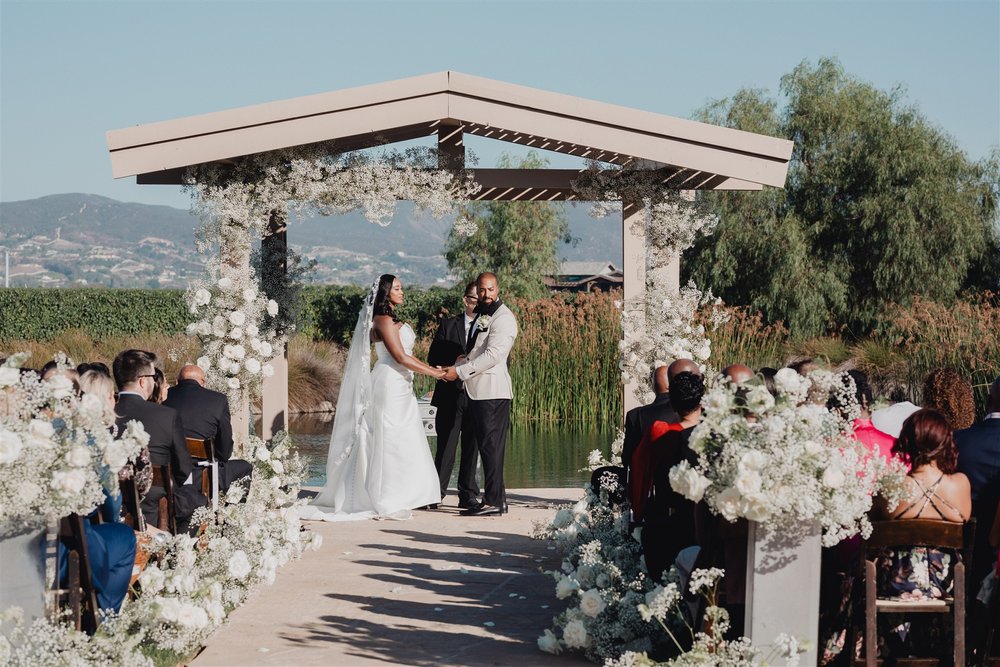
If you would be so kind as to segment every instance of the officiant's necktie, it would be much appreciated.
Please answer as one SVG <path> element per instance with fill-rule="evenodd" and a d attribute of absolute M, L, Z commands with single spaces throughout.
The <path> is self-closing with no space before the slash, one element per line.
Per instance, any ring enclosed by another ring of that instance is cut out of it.
<path fill-rule="evenodd" d="M 471 324 L 467 338 L 465 353 L 468 354 L 473 348 L 478 332 L 477 322 L 480 316 L 477 313 Z"/>

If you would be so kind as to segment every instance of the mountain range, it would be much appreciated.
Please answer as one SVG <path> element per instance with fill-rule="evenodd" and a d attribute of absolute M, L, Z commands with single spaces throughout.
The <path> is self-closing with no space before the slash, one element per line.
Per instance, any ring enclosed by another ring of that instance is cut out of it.
<path fill-rule="evenodd" d="M 35 199 L 0 203 L 0 252 L 9 252 L 9 286 L 89 286 L 183 288 L 202 273 L 201 256 L 195 251 L 194 232 L 201 222 L 189 211 L 173 207 L 123 202 L 97 195 L 72 193 L 51 195 Z M 293 219 L 289 227 L 289 244 L 296 252 L 318 263 L 308 279 L 317 284 L 366 284 L 375 273 L 394 272 L 412 285 L 452 284 L 442 250 L 453 220 L 436 218 L 416 211 L 410 202 L 400 202 L 392 223 L 384 227 L 370 223 L 357 213 L 336 217 Z M 552 204 L 563 207 L 576 245 L 559 243 L 556 254 L 564 261 L 605 261 L 622 265 L 621 224 L 612 218 L 598 219 L 590 218 L 586 205 Z"/>

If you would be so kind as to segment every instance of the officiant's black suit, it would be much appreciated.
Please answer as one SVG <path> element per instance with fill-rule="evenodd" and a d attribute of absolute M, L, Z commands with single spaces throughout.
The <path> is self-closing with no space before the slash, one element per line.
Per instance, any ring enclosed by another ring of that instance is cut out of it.
<path fill-rule="evenodd" d="M 228 400 L 224 394 L 202 387 L 200 383 L 192 379 L 184 379 L 170 389 L 164 405 L 177 410 L 180 414 L 185 436 L 198 439 L 212 439 L 219 464 L 220 489 L 227 490 L 232 482 L 251 475 L 252 467 L 250 463 L 239 459 L 231 459 L 233 448 L 232 428 Z"/>
<path fill-rule="evenodd" d="M 195 468 L 186 446 L 184 432 L 180 414 L 174 409 L 148 401 L 135 394 L 120 394 L 116 408 L 118 429 L 123 429 L 128 421 L 135 420 L 141 423 L 150 437 L 148 445 L 151 463 L 155 465 L 171 464 L 174 484 L 175 512 L 179 531 L 186 533 L 190 517 L 197 508 L 208 504 L 208 499 L 191 484 L 183 484 Z M 153 487 L 141 503 L 143 514 L 148 524 L 156 525 L 159 500 L 165 495 L 161 488 Z"/>
<path fill-rule="evenodd" d="M 460 506 L 469 507 L 478 501 L 479 489 L 476 477 L 478 457 L 478 450 L 474 435 L 474 430 L 469 418 L 468 397 L 460 381 L 451 382 L 438 380 L 430 403 L 437 408 L 435 419 L 437 437 L 435 465 L 439 475 L 442 499 L 446 494 L 460 440 L 461 450 L 457 485 Z M 464 354 L 467 341 L 465 330 L 465 313 L 442 320 L 428 353 L 428 364 L 434 366 L 452 366 L 460 355 Z"/>

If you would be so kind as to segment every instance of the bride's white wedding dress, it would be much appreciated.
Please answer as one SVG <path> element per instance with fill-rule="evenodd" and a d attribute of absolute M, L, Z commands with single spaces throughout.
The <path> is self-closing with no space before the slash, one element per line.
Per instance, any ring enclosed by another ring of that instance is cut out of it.
<path fill-rule="evenodd" d="M 424 430 L 412 384 L 413 372 L 398 364 L 381 341 L 374 345 L 378 357 L 366 386 L 352 406 L 348 405 L 344 395 L 338 401 L 338 408 L 328 456 L 326 485 L 313 502 L 302 510 L 302 519 L 341 521 L 377 518 L 407 519 L 411 516 L 410 509 L 441 502 L 439 480 Z M 405 353 L 411 354 L 416 338 L 414 331 L 407 323 L 398 330 Z M 346 377 L 352 370 L 348 362 L 342 389 L 350 390 L 356 378 Z M 338 421 L 356 419 L 352 429 Z M 359 368 L 359 375 L 365 376 L 367 368 Z"/>

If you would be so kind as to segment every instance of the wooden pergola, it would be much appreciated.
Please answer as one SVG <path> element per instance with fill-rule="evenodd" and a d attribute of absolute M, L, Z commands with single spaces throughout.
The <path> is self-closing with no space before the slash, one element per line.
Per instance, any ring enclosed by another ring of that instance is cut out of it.
<path fill-rule="evenodd" d="M 344 152 L 426 137 L 436 137 L 441 168 L 465 169 L 464 137 L 468 134 L 621 166 L 654 170 L 663 187 L 681 190 L 760 190 L 764 186 L 783 187 L 793 146 L 790 141 L 448 71 L 422 76 L 110 131 L 107 138 L 114 178 L 134 176 L 138 184 L 179 184 L 187 167 L 329 141 Z M 572 186 L 582 169 L 474 169 L 474 179 L 482 188 L 473 199 L 488 201 L 557 201 L 578 199 Z M 646 245 L 642 223 L 644 212 L 640 201 L 623 203 L 624 297 L 629 302 L 644 295 L 646 281 Z M 265 379 L 263 402 L 264 438 L 287 425 L 287 351 L 284 363 L 277 359 L 275 376 Z M 286 247 L 285 228 L 275 229 L 266 242 Z M 679 288 L 679 259 L 673 258 L 671 273 L 674 288 Z M 626 409 L 635 404 L 631 391 L 626 391 Z"/>

